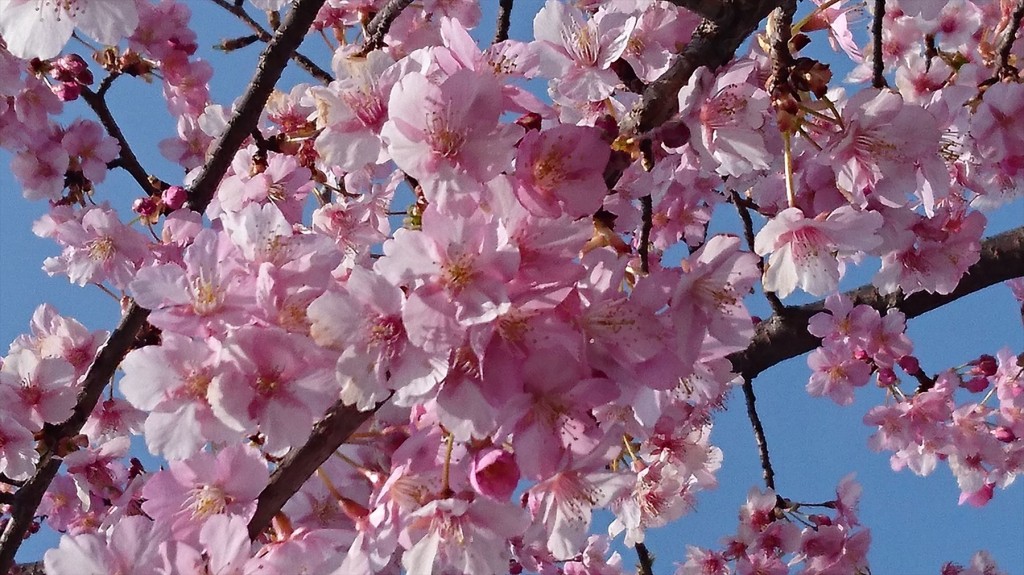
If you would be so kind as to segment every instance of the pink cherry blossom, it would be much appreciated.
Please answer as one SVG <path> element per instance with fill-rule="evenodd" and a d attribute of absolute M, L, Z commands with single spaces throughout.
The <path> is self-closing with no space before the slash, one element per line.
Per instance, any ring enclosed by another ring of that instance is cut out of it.
<path fill-rule="evenodd" d="M 70 0 L 40 3 L 35 0 L 10 0 L 0 5 L 0 34 L 5 40 L 9 51 L 16 56 L 27 59 L 34 58 L 51 58 L 58 55 L 77 27 L 87 35 L 104 44 L 110 45 L 131 34 L 138 23 L 138 15 L 135 3 L 115 0 Z"/>
<path fill-rule="evenodd" d="M 601 206 L 606 190 L 602 174 L 610 152 L 607 144 L 601 140 L 596 129 L 564 125 L 560 125 L 543 132 L 528 132 L 519 145 L 516 161 L 516 194 L 522 204 L 533 214 L 538 216 L 557 217 L 564 212 L 575 218 L 590 216 Z"/>
<path fill-rule="evenodd" d="M 755 252 L 762 256 L 770 255 L 764 277 L 764 289 L 777 293 L 781 297 L 787 297 L 798 286 L 811 295 L 822 296 L 836 290 L 841 275 L 838 257 L 876 248 L 882 241 L 876 233 L 882 222 L 882 217 L 876 212 L 859 212 L 849 206 L 844 206 L 823 217 L 807 219 L 799 208 L 787 208 L 766 224 L 755 238 Z"/>
<path fill-rule="evenodd" d="M 61 539 L 58 547 L 47 551 L 44 557 L 45 572 L 57 575 L 80 575 L 84 573 L 116 573 L 126 575 L 150 575 L 162 566 L 160 547 L 168 538 L 166 525 L 142 516 L 136 515 L 121 520 L 107 533 L 86 533 L 73 536 L 65 535 Z"/>
<path fill-rule="evenodd" d="M 397 165 L 420 182 L 428 199 L 437 201 L 443 207 L 495 177 L 510 165 L 512 144 L 523 134 L 519 125 L 498 125 L 502 102 L 500 87 L 493 76 L 460 69 L 437 85 L 415 71 L 407 74 L 393 87 L 388 105 L 391 117 L 381 128 L 381 136 L 387 144 L 388 153 Z M 471 208 L 463 202 L 459 202 L 464 211 Z"/>
<path fill-rule="evenodd" d="M 225 448 L 216 454 L 201 452 L 185 460 L 170 462 L 168 468 L 153 475 L 143 488 L 142 495 L 145 499 L 141 509 L 158 522 L 168 526 L 176 539 L 183 541 L 195 541 L 199 536 L 204 523 L 214 515 L 223 514 L 244 516 L 247 520 L 255 510 L 255 498 L 267 483 L 269 471 L 256 450 L 236 444 Z"/>

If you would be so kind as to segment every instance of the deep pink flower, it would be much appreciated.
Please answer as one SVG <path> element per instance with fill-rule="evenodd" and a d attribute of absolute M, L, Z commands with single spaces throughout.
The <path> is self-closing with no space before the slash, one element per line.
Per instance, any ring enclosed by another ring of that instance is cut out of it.
<path fill-rule="evenodd" d="M 602 140 L 598 129 L 567 125 L 560 125 L 543 132 L 529 131 L 519 145 L 516 161 L 516 194 L 522 204 L 535 216 L 558 217 L 564 212 L 575 218 L 590 216 L 600 207 L 607 192 L 603 177 L 604 169 L 610 155 L 608 144 Z"/>

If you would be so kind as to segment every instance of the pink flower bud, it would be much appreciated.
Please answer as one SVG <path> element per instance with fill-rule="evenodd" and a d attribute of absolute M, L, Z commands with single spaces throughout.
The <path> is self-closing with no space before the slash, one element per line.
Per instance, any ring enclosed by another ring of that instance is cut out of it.
<path fill-rule="evenodd" d="M 61 83 L 52 87 L 52 91 L 56 94 L 61 101 L 66 102 L 74 101 L 80 96 L 81 90 L 80 85 L 71 83 Z"/>
<path fill-rule="evenodd" d="M 878 385 L 881 387 L 887 387 L 899 381 L 894 372 L 891 368 L 881 368 L 878 372 Z"/>
<path fill-rule="evenodd" d="M 478 453 L 474 458 L 470 474 L 470 481 L 474 489 L 486 496 L 501 501 L 507 500 L 511 496 L 519 481 L 520 474 L 512 454 L 501 449 L 493 448 Z"/>
<path fill-rule="evenodd" d="M 998 369 L 998 364 L 996 358 L 986 354 L 973 361 L 968 364 L 973 366 L 971 373 L 989 377 L 995 374 Z"/>
<path fill-rule="evenodd" d="M 914 375 L 920 371 L 920 365 L 918 359 L 912 355 L 908 355 L 900 358 L 897 363 L 907 374 Z"/>
<path fill-rule="evenodd" d="M 159 213 L 160 207 L 159 203 L 151 197 L 137 198 L 133 203 L 132 210 L 142 216 L 148 219 Z"/>
<path fill-rule="evenodd" d="M 162 201 L 164 205 L 171 210 L 176 210 L 181 208 L 187 199 L 187 192 L 183 187 L 177 186 L 171 186 L 162 192 Z"/>
<path fill-rule="evenodd" d="M 992 431 L 993 435 L 998 441 L 1006 443 L 1010 443 L 1016 440 L 1017 438 L 1014 432 L 1009 428 L 1005 426 L 999 426 Z"/>
<path fill-rule="evenodd" d="M 979 376 L 971 379 L 961 384 L 962 387 L 973 393 L 977 393 L 987 389 L 989 382 L 986 377 Z"/>

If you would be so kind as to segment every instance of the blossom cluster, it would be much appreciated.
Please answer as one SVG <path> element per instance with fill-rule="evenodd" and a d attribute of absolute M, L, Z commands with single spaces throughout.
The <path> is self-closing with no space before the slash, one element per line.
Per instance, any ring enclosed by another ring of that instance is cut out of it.
<path fill-rule="evenodd" d="M 37 515 L 65 536 L 45 557 L 46 572 L 191 573 L 620 573 L 623 565 L 607 542 L 621 534 L 629 547 L 693 509 L 700 491 L 714 488 L 724 455 L 711 441 L 715 415 L 739 380 L 734 356 L 752 344 L 756 323 L 745 302 L 751 294 L 829 296 L 807 330 L 823 342 L 810 356 L 809 392 L 847 405 L 874 374 L 898 399 L 864 418 L 880 428 L 871 445 L 893 451 L 893 467 L 928 474 L 940 459 L 950 462 L 966 502 L 983 503 L 1018 473 L 1024 451 L 1024 377 L 1011 351 L 941 374 L 912 397 L 898 391 L 896 368 L 924 380 L 900 311 L 880 312 L 836 295 L 847 267 L 872 257 L 881 263 L 873 282 L 879 293 L 951 293 L 980 254 L 987 210 L 1020 196 L 1024 133 L 1007 120 L 1020 117 L 1024 85 L 1005 75 L 990 46 L 1012 22 L 997 8 L 960 0 L 937 4 L 974 8 L 964 17 L 907 6 L 886 11 L 885 54 L 896 88 L 830 89 L 827 67 L 804 56 L 794 61 L 792 107 L 769 84 L 775 63 L 758 42 L 717 70 L 699 69 L 675 98 L 676 115 L 645 137 L 628 131 L 629 111 L 642 102 L 624 69 L 646 84 L 671 71 L 671 54 L 701 30 L 696 13 L 656 0 L 567 3 L 548 0 L 533 19 L 533 41 L 504 40 L 481 50 L 469 32 L 481 17 L 476 1 L 421 2 L 400 12 L 378 48 L 366 51 L 352 39 L 385 2 L 328 0 L 314 26 L 336 36 L 327 85 L 300 84 L 271 95 L 257 129 L 236 152 L 209 205 L 189 192 L 232 119 L 232 104 L 215 102 L 207 86 L 214 69 L 200 57 L 186 2 L 89 0 L 42 3 L 14 0 L 0 6 L 0 145 L 13 154 L 12 170 L 28 200 L 48 200 L 51 208 L 32 228 L 61 248 L 43 267 L 79 285 L 94 284 L 149 311 L 149 332 L 120 363 L 121 374 L 78 438 L 60 450 L 66 469 L 51 484 Z M 0 369 L 0 402 L 17 407 L 0 421 L 0 473 L 16 482 L 33 476 L 45 425 L 65 422 L 103 337 L 43 306 L 34 315 L 31 335 L 15 340 Z M 827 515 L 808 515 L 803 530 L 784 518 L 800 508 L 772 492 L 751 492 L 738 533 L 721 553 L 693 548 L 679 573 L 782 572 L 799 563 L 808 574 L 865 569 L 869 536 L 854 512 L 860 488 L 844 480 Z M 176 186 L 155 179 L 133 205 L 131 222 L 99 197 L 108 170 L 136 160 L 108 123 L 59 118 L 79 97 L 98 98 L 121 75 L 159 81 L 177 133 L 159 144 L 162 154 L 186 171 Z M 271 474 L 303 446 L 328 407 L 338 402 L 373 416 L 308 479 L 266 530 L 251 534 L 249 525 Z M 796 28 L 823 26 L 847 54 L 861 59 L 843 12 L 828 3 Z M 63 46 L 75 28 L 107 47 L 99 61 L 108 78 L 93 92 L 95 71 Z M 714 211 L 737 208 L 749 223 L 740 235 L 708 231 Z M 129 457 L 132 435 L 168 464 L 158 472 Z M 933 47 L 898 44 L 906 27 L 930 33 Z M 613 513 L 606 537 L 591 534 L 597 509 Z M 958 407 L 951 396 L 958 387 L 987 397 Z M 977 21 L 981 37 L 935 20 Z M 282 10 L 282 0 L 251 0 L 259 10 Z M 525 88 L 546 79 L 547 100 Z"/>

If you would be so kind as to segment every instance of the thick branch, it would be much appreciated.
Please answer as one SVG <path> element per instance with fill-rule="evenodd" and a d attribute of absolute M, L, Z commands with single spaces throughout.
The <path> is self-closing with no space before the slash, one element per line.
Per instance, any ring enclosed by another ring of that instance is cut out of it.
<path fill-rule="evenodd" d="M 288 14 L 284 22 L 261 56 L 256 74 L 250 83 L 235 114 L 230 121 L 227 128 L 215 143 L 214 150 L 190 188 L 189 197 L 189 207 L 193 210 L 202 213 L 212 199 L 216 189 L 231 163 L 235 153 L 256 126 L 266 103 L 292 54 L 301 43 L 325 0 L 297 0 Z"/>
<path fill-rule="evenodd" d="M 339 399 L 315 425 L 309 439 L 301 448 L 289 454 L 273 473 L 267 486 L 258 497 L 256 510 L 248 525 L 249 536 L 254 539 L 270 525 L 271 520 L 306 481 L 375 411 L 360 412 L 354 407 L 344 405 Z"/>
<path fill-rule="evenodd" d="M 668 70 L 646 88 L 638 105 L 623 122 L 623 132 L 637 134 L 645 133 L 661 125 L 678 111 L 678 92 L 687 83 L 694 72 L 702 65 L 714 70 L 731 60 L 740 44 L 755 31 L 760 23 L 770 12 L 781 4 L 783 0 L 737 0 L 723 3 L 722 14 L 718 19 L 705 19 L 698 27 L 683 52 L 677 55 Z M 694 4 L 711 5 L 719 2 L 697 0 Z"/>
<path fill-rule="evenodd" d="M 223 0 L 210 0 L 216 4 L 237 17 L 254 31 L 258 39 L 265 43 L 270 42 L 274 35 L 266 30 L 246 12 L 243 6 Z M 332 75 L 307 57 L 296 51 L 291 55 L 291 59 L 312 76 L 323 84 L 328 84 L 334 79 Z"/>
<path fill-rule="evenodd" d="M 979 261 L 971 267 L 953 292 L 945 295 L 920 292 L 906 297 L 900 293 L 882 296 L 874 286 L 866 285 L 846 293 L 853 303 L 868 305 L 882 312 L 888 309 L 896 309 L 904 313 L 908 319 L 924 314 L 982 289 L 1007 280 L 1024 276 L 1024 226 L 992 237 L 983 242 Z M 818 302 L 788 309 L 784 315 L 775 315 L 759 324 L 752 342 L 746 349 L 728 356 L 735 372 L 751 380 L 762 372 L 783 361 L 810 351 L 820 344 L 820 340 L 806 331 L 809 318 L 824 309 L 824 301 Z"/>
<path fill-rule="evenodd" d="M 724 17 L 728 10 L 728 3 L 722 0 L 668 0 L 673 4 L 686 9 L 696 14 L 702 18 L 710 20 L 717 20 Z"/>
<path fill-rule="evenodd" d="M 81 86 L 81 97 L 97 116 L 107 133 L 118 142 L 120 150 L 117 164 L 129 173 L 147 195 L 159 194 L 160 190 L 155 187 L 148 173 L 141 165 L 112 114 L 102 93 L 94 92 L 86 86 Z M 101 87 L 101 92 L 106 92 L 105 88 Z M 103 86 L 109 87 L 105 80 Z"/>
<path fill-rule="evenodd" d="M 638 575 L 654 575 L 653 567 L 654 557 L 643 542 L 639 542 L 634 546 L 638 556 Z"/>
<path fill-rule="evenodd" d="M 0 573 L 7 573 L 13 564 L 15 556 L 30 526 L 43 495 L 55 476 L 62 462 L 61 452 L 67 440 L 78 435 L 116 369 L 135 342 L 136 336 L 145 324 L 149 311 L 132 304 L 118 326 L 110 335 L 87 372 L 83 385 L 71 417 L 59 425 L 46 425 L 42 431 L 45 451 L 41 454 L 36 473 L 15 494 L 16 501 L 11 509 L 10 517 L 0 538 Z"/>

